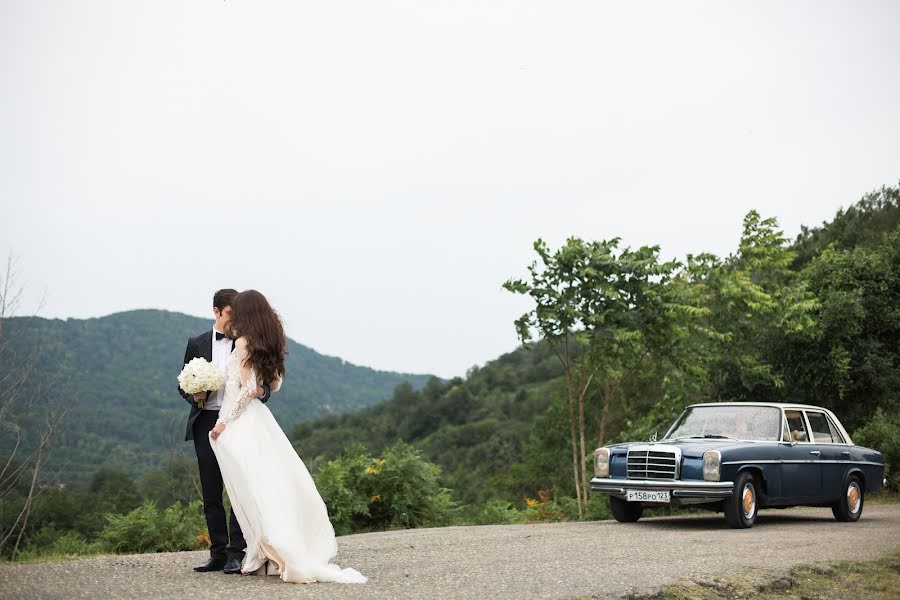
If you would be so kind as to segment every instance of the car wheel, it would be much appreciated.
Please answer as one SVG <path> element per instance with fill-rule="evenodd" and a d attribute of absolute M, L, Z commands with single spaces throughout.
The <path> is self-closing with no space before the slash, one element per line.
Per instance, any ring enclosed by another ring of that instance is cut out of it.
<path fill-rule="evenodd" d="M 838 502 L 832 506 L 832 511 L 836 519 L 843 522 L 856 522 L 860 517 L 863 509 L 864 501 L 864 491 L 859 478 L 855 475 L 850 477 L 842 494 Z"/>
<path fill-rule="evenodd" d="M 732 528 L 749 528 L 754 525 L 758 510 L 758 487 L 754 477 L 750 472 L 745 471 L 740 474 L 736 483 L 732 497 L 725 500 L 724 507 L 725 519 Z"/>
<path fill-rule="evenodd" d="M 611 495 L 609 499 L 611 511 L 616 521 L 626 523 L 630 523 L 638 521 L 642 515 L 643 509 L 643 505 L 639 502 L 629 502 Z"/>

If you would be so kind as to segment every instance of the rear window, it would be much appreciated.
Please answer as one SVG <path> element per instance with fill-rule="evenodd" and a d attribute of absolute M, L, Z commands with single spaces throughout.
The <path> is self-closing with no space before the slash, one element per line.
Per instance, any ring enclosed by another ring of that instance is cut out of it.
<path fill-rule="evenodd" d="M 832 434 L 832 429 L 824 413 L 819 412 L 807 411 L 807 416 L 816 443 L 833 443 L 836 441 Z"/>
<path fill-rule="evenodd" d="M 843 437 L 833 422 L 825 413 L 814 411 L 807 411 L 807 416 L 814 435 L 814 439 L 816 443 L 845 443 Z"/>

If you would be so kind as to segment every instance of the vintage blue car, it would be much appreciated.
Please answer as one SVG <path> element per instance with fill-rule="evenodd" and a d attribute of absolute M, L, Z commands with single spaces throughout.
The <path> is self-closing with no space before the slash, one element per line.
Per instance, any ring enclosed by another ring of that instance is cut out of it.
<path fill-rule="evenodd" d="M 716 403 L 691 405 L 685 409 L 662 439 L 648 443 L 624 443 L 597 449 L 594 454 L 595 475 L 590 484 L 593 492 L 609 494 L 612 514 L 618 522 L 636 522 L 646 507 L 698 506 L 724 512 L 726 522 L 736 529 L 753 527 L 759 508 L 781 508 L 802 505 L 831 507 L 836 520 L 854 522 L 861 517 L 866 492 L 878 491 L 885 486 L 883 457 L 879 452 L 855 445 L 835 415 L 827 409 L 807 405 L 764 403 Z"/>

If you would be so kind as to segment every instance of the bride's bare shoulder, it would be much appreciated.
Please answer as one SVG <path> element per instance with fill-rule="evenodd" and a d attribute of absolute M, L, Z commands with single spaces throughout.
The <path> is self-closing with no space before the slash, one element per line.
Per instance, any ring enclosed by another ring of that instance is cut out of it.
<path fill-rule="evenodd" d="M 236 339 L 235 342 L 235 347 L 238 348 L 242 349 L 246 349 L 247 345 L 247 338 L 243 336 L 242 336 Z"/>

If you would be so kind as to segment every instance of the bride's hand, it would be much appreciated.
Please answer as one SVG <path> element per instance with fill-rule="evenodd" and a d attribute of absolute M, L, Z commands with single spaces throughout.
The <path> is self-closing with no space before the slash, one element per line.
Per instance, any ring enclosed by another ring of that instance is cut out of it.
<path fill-rule="evenodd" d="M 225 423 L 219 423 L 210 431 L 209 435 L 213 440 L 217 439 L 220 434 L 224 431 L 225 427 Z"/>

